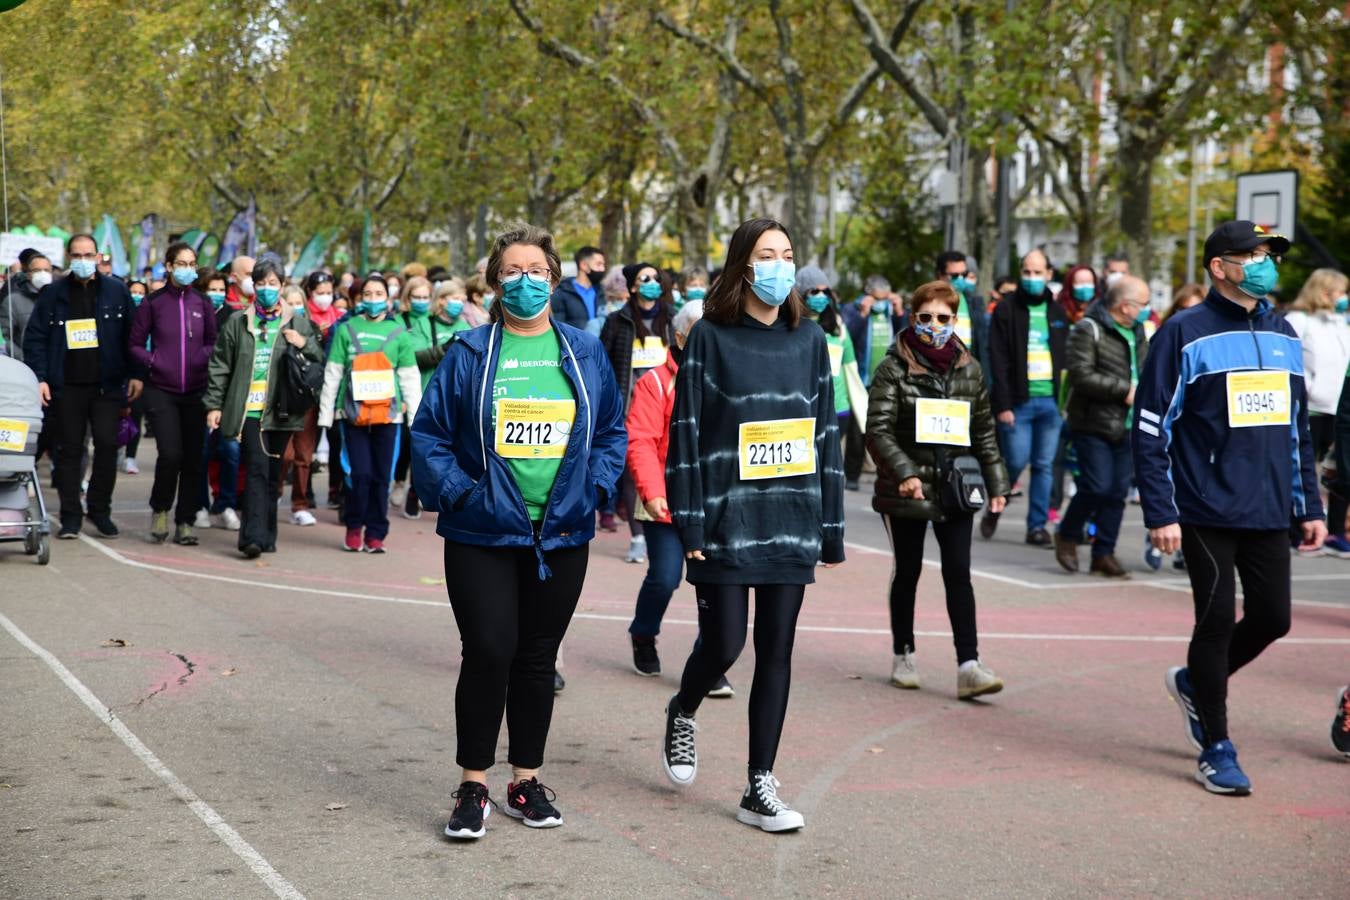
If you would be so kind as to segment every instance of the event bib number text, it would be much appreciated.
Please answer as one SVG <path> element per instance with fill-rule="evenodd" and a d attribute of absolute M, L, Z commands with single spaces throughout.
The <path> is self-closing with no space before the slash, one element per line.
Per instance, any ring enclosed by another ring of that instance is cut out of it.
<path fill-rule="evenodd" d="M 245 411 L 249 412 L 262 411 L 265 406 L 267 387 L 267 383 L 266 379 L 259 379 L 250 382 L 246 403 Z"/>
<path fill-rule="evenodd" d="M 916 439 L 919 444 L 938 444 L 966 447 L 970 446 L 970 402 L 964 401 L 919 398 L 916 403 Z"/>
<path fill-rule="evenodd" d="M 69 349 L 91 349 L 99 347 L 96 321 L 93 317 L 82 319 L 71 319 L 66 321 L 66 327 L 67 345 Z"/>
<path fill-rule="evenodd" d="M 814 438 L 815 420 L 810 418 L 743 422 L 739 427 L 739 472 L 741 480 L 755 480 L 813 474 L 816 470 L 816 458 Z"/>
<path fill-rule="evenodd" d="M 521 459 L 540 459 L 563 458 L 575 419 L 576 403 L 572 400 L 527 400 L 501 399 L 496 402 L 496 423 L 495 444 L 496 452 L 504 458 Z"/>
<path fill-rule="evenodd" d="M 29 428 L 28 423 L 20 420 L 0 419 L 0 450 L 21 453 L 25 451 Z"/>
<path fill-rule="evenodd" d="M 1277 425 L 1289 425 L 1291 421 L 1289 375 L 1288 371 L 1246 371 L 1227 373 L 1228 413 L 1229 426 L 1235 428 Z"/>
<path fill-rule="evenodd" d="M 394 372 L 389 370 L 352 371 L 352 393 L 353 399 L 359 402 L 370 402 L 390 399 L 395 396 Z"/>
<path fill-rule="evenodd" d="M 632 368 L 637 369 L 649 369 L 662 365 L 666 362 L 667 354 L 666 347 L 659 336 L 650 335 L 643 339 L 634 339 L 632 353 Z"/>
<path fill-rule="evenodd" d="M 1029 350 L 1027 357 L 1028 365 L 1027 372 L 1029 381 L 1048 381 L 1053 379 L 1053 365 L 1050 350 Z"/>

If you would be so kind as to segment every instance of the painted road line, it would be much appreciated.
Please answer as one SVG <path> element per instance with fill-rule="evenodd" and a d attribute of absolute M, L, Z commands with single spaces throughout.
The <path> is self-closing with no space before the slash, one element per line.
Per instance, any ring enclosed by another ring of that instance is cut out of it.
<path fill-rule="evenodd" d="M 393 596 L 334 591 L 318 588 L 274 584 L 267 582 L 189 571 L 131 560 L 92 537 L 81 535 L 80 539 L 115 561 L 136 568 L 177 576 L 197 578 L 257 588 L 332 597 L 411 605 L 436 607 L 450 612 L 449 601 L 433 601 Z M 1105 635 L 981 632 L 981 638 L 1016 640 L 1103 641 L 1157 643 L 1188 642 L 1190 636 Z M 798 625 L 797 630 L 816 633 L 890 636 L 890 629 L 876 629 L 805 625 Z M 1286 638 L 1278 643 L 1343 646 L 1350 646 L 1350 638 Z M 594 613 L 575 613 L 574 618 L 589 620 L 629 622 L 632 617 Z M 662 619 L 667 624 L 698 627 L 696 620 Z M 951 632 L 916 632 L 916 636 L 951 638 Z"/>
<path fill-rule="evenodd" d="M 251 869 L 276 896 L 285 900 L 304 900 L 304 895 L 276 871 L 260 853 L 248 843 L 211 807 L 174 774 L 101 700 L 52 654 L 34 641 L 5 615 L 0 612 L 0 625 L 19 643 L 44 662 L 102 723 L 106 725 L 150 771 L 168 786 L 171 791 L 191 809 L 193 813 Z"/>

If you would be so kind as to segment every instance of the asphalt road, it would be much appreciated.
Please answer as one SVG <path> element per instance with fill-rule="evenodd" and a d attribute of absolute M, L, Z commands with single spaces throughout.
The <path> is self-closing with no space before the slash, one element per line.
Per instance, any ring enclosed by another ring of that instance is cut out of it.
<path fill-rule="evenodd" d="M 1345 854 L 1350 842 L 1350 764 L 1332 754 L 1328 738 L 1335 689 L 1350 680 L 1350 559 L 1296 559 L 1294 631 L 1231 683 L 1232 731 L 1256 790 L 1245 799 L 1209 796 L 1192 779 L 1194 760 L 1161 680 L 1167 666 L 1183 661 L 1192 605 L 1182 572 L 1146 573 L 1137 510 L 1131 509 L 1121 553 L 1135 578 L 1120 584 L 1061 573 L 1049 553 L 1022 545 L 1021 506 L 1013 505 L 996 540 L 975 546 L 982 654 L 1009 687 L 983 704 L 955 701 L 955 665 L 937 571 L 929 569 L 919 590 L 921 692 L 890 688 L 886 540 L 865 494 L 849 494 L 850 561 L 809 588 L 795 655 L 793 695 L 776 774 L 808 824 L 800 834 L 767 836 L 733 819 L 743 782 L 751 649 L 729 674 L 739 693 L 700 710 L 700 780 L 682 793 L 666 785 L 657 756 L 664 709 L 695 631 L 692 592 L 686 585 L 672 603 L 661 641 L 665 675 L 647 680 L 632 673 L 625 629 L 643 568 L 623 563 L 626 535 L 598 538 L 585 593 L 564 648 L 568 688 L 558 699 L 543 781 L 556 790 L 566 826 L 541 833 L 495 815 L 483 842 L 453 846 L 440 836 L 456 783 L 453 707 L 459 644 L 443 588 L 434 519 L 395 520 L 387 556 L 342 554 L 333 512 L 312 529 L 282 525 L 278 554 L 248 563 L 233 552 L 234 534 L 213 530 L 196 549 L 147 544 L 150 452 L 139 477 L 119 477 L 116 508 L 123 538 L 58 543 L 45 569 L 0 543 L 0 897 L 186 897 L 661 896 L 1038 896 L 1123 895 L 1346 896 Z M 493 770 L 492 794 L 503 797 L 508 769 Z"/>

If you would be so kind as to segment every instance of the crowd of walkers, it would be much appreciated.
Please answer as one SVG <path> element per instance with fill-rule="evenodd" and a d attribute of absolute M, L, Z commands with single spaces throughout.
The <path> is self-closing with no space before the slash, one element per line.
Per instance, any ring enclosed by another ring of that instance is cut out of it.
<path fill-rule="evenodd" d="M 591 539 L 628 522 L 628 562 L 646 565 L 629 631 L 634 671 L 659 675 L 661 620 L 683 577 L 695 587 L 699 629 L 664 713 L 661 756 L 665 777 L 682 788 L 698 777 L 697 714 L 705 698 L 734 695 L 726 674 L 746 646 L 754 595 L 754 674 L 747 705 L 750 744 L 738 819 L 770 833 L 800 829 L 805 818 L 781 798 L 774 768 L 787 715 L 796 622 L 817 572 L 844 564 L 844 498 L 872 468 L 872 499 L 896 558 L 889 589 L 893 685 L 920 689 L 914 621 L 927 530 L 935 532 L 956 660 L 956 695 L 965 701 L 1001 692 L 1005 682 L 980 658 L 970 560 L 975 531 L 992 540 L 1011 499 L 1025 500 L 1025 544 L 1046 549 L 1071 574 L 1089 545 L 1091 576 L 1130 578 L 1118 554 L 1123 511 L 1137 498 L 1148 530 L 1143 563 L 1186 569 L 1195 593 L 1196 623 L 1186 662 L 1164 676 L 1198 756 L 1195 776 L 1211 793 L 1249 793 L 1228 729 L 1227 680 L 1290 628 L 1290 552 L 1350 556 L 1345 534 L 1350 458 L 1350 344 L 1345 275 L 1319 269 L 1287 311 L 1269 299 L 1288 240 L 1247 222 L 1224 222 L 1204 244 L 1209 290 L 1187 284 L 1161 316 L 1123 257 L 1058 271 L 1038 248 L 986 299 L 977 295 L 973 262 L 957 250 L 937 256 L 933 279 L 901 297 L 881 275 L 865 279 L 860 296 L 844 300 L 826 271 L 796 264 L 790 231 L 772 219 L 750 219 L 734 231 L 721 268 L 670 273 L 644 261 L 608 270 L 600 248 L 582 247 L 568 279 L 552 234 L 527 224 L 506 227 L 471 279 L 413 264 L 381 274 L 314 272 L 293 283 L 278 256 L 236 257 L 225 269 L 201 268 L 190 244 L 168 247 L 161 284 L 112 277 L 88 234 L 69 239 L 65 277 L 31 250 L 12 279 L 36 290 L 11 346 L 37 374 L 50 426 L 42 432 L 60 497 L 59 537 L 119 536 L 111 514 L 117 472 L 136 474 L 136 432 L 146 426 L 156 442 L 149 539 L 192 546 L 205 526 L 234 530 L 244 559 L 278 551 L 278 505 L 289 481 L 291 525 L 316 526 L 315 474 L 328 464 L 327 507 L 337 509 L 346 552 L 386 553 L 391 509 L 411 519 L 434 513 L 463 654 L 455 695 L 456 759 L 462 773 L 447 836 L 478 839 L 494 807 L 487 783 L 504 717 L 511 777 L 501 811 L 539 829 L 563 824 L 554 793 L 540 779 L 559 678 L 555 662 L 585 583 Z M 1350 755 L 1350 696 L 1340 695 L 1338 748 Z M 1330 534 L 1317 467 L 1325 465 Z M 1247 598 L 1237 619 L 1236 580 Z"/>

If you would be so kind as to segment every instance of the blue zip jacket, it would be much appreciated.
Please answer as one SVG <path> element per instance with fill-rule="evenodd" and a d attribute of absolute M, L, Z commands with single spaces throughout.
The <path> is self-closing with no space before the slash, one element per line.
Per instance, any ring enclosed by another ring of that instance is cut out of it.
<path fill-rule="evenodd" d="M 467 544 L 498 547 L 534 546 L 540 558 L 540 580 L 549 576 L 541 555 L 548 550 L 581 545 L 593 539 L 598 491 L 612 497 L 624 466 L 627 444 L 623 407 L 611 364 L 598 339 L 576 328 L 554 320 L 552 325 L 559 338 L 562 371 L 571 383 L 577 402 L 577 426 L 567 447 L 546 508 L 540 534 L 536 537 L 522 496 L 505 461 L 495 451 L 492 430 L 492 389 L 500 352 L 502 325 L 498 321 L 457 335 L 427 387 L 412 428 L 412 481 L 422 502 L 439 510 L 437 533 L 445 539 Z"/>
<path fill-rule="evenodd" d="M 95 315 L 99 346 L 101 388 L 105 394 L 125 395 L 127 378 L 144 378 L 144 370 L 132 357 L 127 347 L 135 308 L 127 287 L 119 279 L 95 273 Z M 24 335 L 24 359 L 42 383 L 46 381 L 54 395 L 59 395 L 64 385 L 64 364 L 67 347 L 66 322 L 69 315 L 69 295 L 73 277 L 68 275 L 41 289 Z"/>
<path fill-rule="evenodd" d="M 1284 530 L 1292 523 L 1323 518 L 1309 432 L 1301 343 L 1290 325 L 1263 299 L 1251 313 L 1212 289 L 1204 302 L 1173 317 L 1154 337 L 1136 388 L 1133 445 L 1134 466 L 1146 526 L 1153 529 L 1176 523 L 1203 527 Z M 1239 372 L 1288 373 L 1288 423 L 1239 427 L 1230 423 L 1230 376 Z"/>

